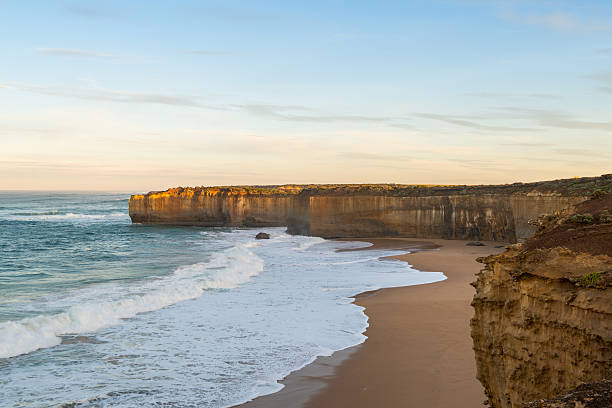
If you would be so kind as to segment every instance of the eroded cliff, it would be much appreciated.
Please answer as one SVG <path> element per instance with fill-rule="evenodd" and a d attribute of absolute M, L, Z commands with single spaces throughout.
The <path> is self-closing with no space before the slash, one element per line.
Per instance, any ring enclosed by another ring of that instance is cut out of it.
<path fill-rule="evenodd" d="M 362 185 L 327 185 L 176 188 L 165 191 L 132 196 L 130 200 L 130 215 L 133 222 L 184 225 L 217 226 L 286 226 L 289 233 L 329 238 L 367 236 L 389 236 L 489 240 L 515 242 L 533 234 L 536 228 L 528 222 L 541 214 L 559 211 L 582 201 L 595 189 L 612 189 L 612 175 L 599 177 L 571 179 L 533 183 L 487 186 Z"/>
<path fill-rule="evenodd" d="M 289 229 L 295 233 L 318 236 L 326 238 L 374 236 L 390 236 L 423 238 L 466 239 L 511 242 L 515 242 L 532 235 L 536 229 L 528 222 L 542 214 L 558 211 L 569 207 L 578 202 L 583 201 L 584 197 L 566 196 L 556 193 L 531 192 L 523 194 L 486 193 L 423 196 L 314 195 L 309 198 L 309 205 L 302 216 L 301 225 L 307 226 L 308 230 Z"/>
<path fill-rule="evenodd" d="M 292 186 L 281 186 L 277 187 L 220 187 L 176 188 L 161 192 L 153 192 L 142 195 L 132 195 L 130 199 L 129 210 L 132 222 L 144 223 L 182 225 L 251 227 L 274 226 L 286 226 L 291 207 L 299 203 L 297 195 L 303 188 Z"/>
<path fill-rule="evenodd" d="M 574 211 L 566 211 L 540 218 L 540 229 L 535 236 L 524 243 L 511 246 L 502 254 L 479 259 L 485 266 L 474 285 L 477 291 L 472 304 L 476 313 L 471 324 L 479 378 L 494 408 L 521 407 L 523 403 L 545 398 L 553 398 L 584 383 L 612 380 L 612 194 L 596 193 L 593 198 L 575 206 Z M 563 402 L 563 397 L 546 403 L 554 404 Z M 556 406 L 552 405 L 529 405 L 534 406 Z"/>

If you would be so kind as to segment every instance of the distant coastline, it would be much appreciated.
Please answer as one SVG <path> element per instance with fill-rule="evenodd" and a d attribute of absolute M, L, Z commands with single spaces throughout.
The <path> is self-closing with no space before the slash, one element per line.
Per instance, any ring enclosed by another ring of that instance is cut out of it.
<path fill-rule="evenodd" d="M 328 238 L 367 237 L 393 237 L 484 240 L 504 242 L 518 242 L 532 235 L 537 228 L 529 222 L 539 216 L 563 210 L 586 199 L 594 190 L 612 190 L 612 175 L 538 182 L 488 186 L 352 185 L 217 187 L 176 188 L 161 192 L 132 195 L 129 205 L 130 216 L 133 222 L 149 224 L 244 227 L 275 227 L 286 226 L 288 233 Z"/>

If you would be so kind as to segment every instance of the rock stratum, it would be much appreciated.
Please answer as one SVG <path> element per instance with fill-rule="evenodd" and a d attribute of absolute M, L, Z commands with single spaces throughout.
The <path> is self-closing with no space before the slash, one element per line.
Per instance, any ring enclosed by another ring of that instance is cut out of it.
<path fill-rule="evenodd" d="M 612 174 L 599 177 L 579 178 L 531 183 L 483 186 L 371 185 L 301 185 L 175 188 L 164 191 L 133 195 L 130 199 L 130 216 L 133 222 L 158 224 L 241 227 L 287 226 L 288 233 L 333 238 L 374 236 L 484 240 L 508 242 L 516 242 L 532 235 L 536 229 L 530 222 L 542 214 L 548 214 L 568 208 L 584 200 L 596 189 L 612 190 Z"/>
<path fill-rule="evenodd" d="M 471 326 L 479 380 L 483 385 L 492 408 L 524 407 L 612 407 L 612 402 L 612 292 L 612 195 L 597 191 L 592 198 L 567 210 L 541 217 L 538 232 L 524 243 L 512 245 L 504 253 L 478 259 L 486 266 L 478 275 L 475 283 L 476 293 L 472 303 L 475 313 Z"/>

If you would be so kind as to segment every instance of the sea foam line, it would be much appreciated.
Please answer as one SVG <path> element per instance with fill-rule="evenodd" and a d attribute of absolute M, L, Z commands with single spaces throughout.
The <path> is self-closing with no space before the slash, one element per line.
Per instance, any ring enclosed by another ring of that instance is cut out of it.
<path fill-rule="evenodd" d="M 12 221 L 92 221 L 114 219 L 123 219 L 121 218 L 129 219 L 127 214 L 123 212 L 116 212 L 105 214 L 92 214 L 72 213 L 50 212 L 32 213 L 28 214 L 24 213 L 13 214 L 4 218 Z"/>
<path fill-rule="evenodd" d="M 210 261 L 176 268 L 172 275 L 146 283 L 136 287 L 130 287 L 124 295 L 112 300 L 100 302 L 94 299 L 73 305 L 64 312 L 53 315 L 40 315 L 20 320 L 0 323 L 0 358 L 6 358 L 29 353 L 38 349 L 52 347 L 60 344 L 62 335 L 94 332 L 105 327 L 121 324 L 122 319 L 131 318 L 139 314 L 154 311 L 186 300 L 198 298 L 208 289 L 224 288 L 230 289 L 246 282 L 263 271 L 264 261 L 243 245 L 238 245 L 222 252 L 215 253 Z M 109 298 L 114 293 L 105 293 Z M 105 295 L 98 293 L 97 297 Z"/>

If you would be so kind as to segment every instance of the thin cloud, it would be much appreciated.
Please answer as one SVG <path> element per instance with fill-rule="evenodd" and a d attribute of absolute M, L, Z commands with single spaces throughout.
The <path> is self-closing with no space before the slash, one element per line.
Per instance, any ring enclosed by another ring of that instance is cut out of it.
<path fill-rule="evenodd" d="M 612 82 L 612 71 L 605 71 L 586 76 L 587 79 L 604 82 Z"/>
<path fill-rule="evenodd" d="M 540 109 L 509 107 L 502 107 L 501 110 L 512 114 L 519 118 L 524 119 L 533 120 L 541 126 L 548 127 L 568 129 L 582 129 L 608 131 L 612 131 L 612 122 L 601 122 L 578 120 L 572 115 L 564 112 Z"/>
<path fill-rule="evenodd" d="M 109 19 L 117 17 L 117 14 L 112 12 L 108 10 L 97 7 L 92 7 L 90 4 L 86 5 L 81 2 L 81 4 L 74 4 L 66 6 L 64 9 L 67 13 L 83 18 L 94 20 L 105 19 Z"/>
<path fill-rule="evenodd" d="M 572 148 L 573 149 L 565 148 L 557 148 L 553 150 L 554 152 L 565 155 L 578 156 L 595 157 L 608 158 L 612 158 L 612 156 L 593 151 L 588 149 Z"/>
<path fill-rule="evenodd" d="M 557 13 L 553 14 L 537 16 L 532 16 L 534 15 L 524 17 L 523 21 L 528 24 L 538 25 L 559 30 L 571 30 L 575 29 L 578 24 L 573 16 L 567 14 L 561 13 Z"/>
<path fill-rule="evenodd" d="M 93 99 L 107 100 L 111 101 L 129 103 L 149 103 L 167 105 L 195 107 L 200 107 L 201 105 L 196 101 L 188 97 L 182 96 L 153 93 L 139 93 L 104 89 L 100 89 L 93 95 L 87 96 Z"/>
<path fill-rule="evenodd" d="M 212 50 L 194 50 L 186 52 L 189 54 L 205 56 L 224 56 L 231 55 L 231 53 L 226 51 Z"/>
<path fill-rule="evenodd" d="M 378 123 L 385 124 L 390 123 L 399 118 L 358 115 L 324 115 L 316 114 L 313 109 L 301 106 L 293 106 L 289 105 L 285 106 L 260 104 L 249 104 L 245 105 L 232 105 L 254 115 L 268 117 L 286 121 L 327 123 L 340 122 L 355 122 Z M 314 112 L 311 114 L 306 114 L 306 112 Z"/>
<path fill-rule="evenodd" d="M 540 93 L 532 93 L 534 94 L 529 94 L 528 96 L 533 98 L 544 99 L 556 100 L 563 99 L 563 97 L 559 95 L 554 94 Z"/>
<path fill-rule="evenodd" d="M 568 120 L 542 119 L 541 124 L 545 126 L 561 128 L 570 129 L 587 129 L 591 130 L 612 131 L 612 122 L 596 122 L 573 120 Z"/>
<path fill-rule="evenodd" d="M 93 169 L 98 168 L 100 169 L 111 168 L 114 166 L 108 165 L 104 165 L 89 163 L 84 163 L 68 162 L 64 161 L 58 162 L 35 160 L 21 160 L 1 159 L 0 157 L 0 167 L 8 167 L 11 169 L 19 168 L 26 169 L 39 169 L 46 170 L 53 169 L 76 170 Z"/>
<path fill-rule="evenodd" d="M 0 135 L 4 135 L 8 136 L 17 134 L 36 135 L 54 136 L 59 133 L 59 130 L 46 127 L 45 128 L 25 127 L 13 127 L 15 126 L 10 127 L 0 126 Z"/>
<path fill-rule="evenodd" d="M 472 92 L 465 95 L 487 98 L 528 98 L 545 99 L 556 100 L 563 99 L 563 97 L 559 95 L 546 93 L 540 93 L 518 94 L 501 93 L 489 92 Z"/>
<path fill-rule="evenodd" d="M 485 125 L 469 120 L 459 117 L 447 115 L 426 113 L 420 113 L 415 115 L 416 116 L 422 118 L 435 120 L 459 126 L 466 127 L 479 130 L 492 131 L 520 131 L 535 130 L 533 129 L 525 128 L 507 127 L 493 126 Z"/>
<path fill-rule="evenodd" d="M 131 92 L 101 88 L 85 89 L 66 89 L 16 83 L 0 83 L 0 89 L 31 92 L 46 95 L 89 100 L 119 102 L 122 103 L 136 103 L 155 104 L 190 107 L 205 107 L 193 98 L 180 95 L 174 95 L 158 93 L 145 93 Z"/>
<path fill-rule="evenodd" d="M 468 93 L 465 95 L 474 96 L 487 98 L 491 97 L 495 97 L 505 96 L 504 94 L 492 92 L 470 92 L 472 93 Z"/>
<path fill-rule="evenodd" d="M 602 49 L 598 50 L 598 53 L 604 55 L 612 55 L 612 48 L 605 48 L 607 49 Z"/>
<path fill-rule="evenodd" d="M 524 24 L 540 26 L 558 31 L 571 31 L 594 32 L 612 31 L 612 23 L 608 22 L 590 21 L 583 21 L 577 16 L 571 14 L 560 12 L 553 13 L 544 15 L 510 16 L 511 19 L 516 20 Z"/>
<path fill-rule="evenodd" d="M 586 78 L 603 83 L 607 85 L 612 84 L 612 71 L 605 71 L 586 76 Z M 612 93 L 612 86 L 601 86 L 595 89 L 599 90 L 598 91 L 606 93 Z"/>
<path fill-rule="evenodd" d="M 187 17 L 194 18 L 199 20 L 203 19 L 215 21 L 226 21 L 241 24 L 252 22 L 270 21 L 269 20 L 275 21 L 279 16 L 262 12 L 256 8 L 236 7 L 229 5 L 220 5 L 186 4 L 178 3 L 176 9 Z"/>
<path fill-rule="evenodd" d="M 37 48 L 36 52 L 40 54 L 56 56 L 73 57 L 111 57 L 112 55 L 110 54 L 92 51 L 86 50 L 73 49 L 61 48 Z"/>
<path fill-rule="evenodd" d="M 419 130 L 413 125 L 409 124 L 397 123 L 396 123 L 388 125 L 391 127 L 406 130 Z"/>
<path fill-rule="evenodd" d="M 402 155 L 394 155 L 373 153 L 357 152 L 338 152 L 337 156 L 348 159 L 352 160 L 365 161 L 386 161 L 384 162 L 393 161 L 403 161 L 401 162 L 409 161 L 413 159 L 413 157 Z"/>
<path fill-rule="evenodd" d="M 489 170 L 494 169 L 499 166 L 500 163 L 496 161 L 490 161 L 479 159 L 452 158 L 447 159 L 447 161 L 466 167 L 472 168 L 476 168 Z"/>
<path fill-rule="evenodd" d="M 547 147 L 554 146 L 550 143 L 530 142 L 509 142 L 507 143 L 501 143 L 501 145 L 508 146 L 529 147 Z"/>

